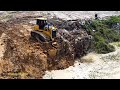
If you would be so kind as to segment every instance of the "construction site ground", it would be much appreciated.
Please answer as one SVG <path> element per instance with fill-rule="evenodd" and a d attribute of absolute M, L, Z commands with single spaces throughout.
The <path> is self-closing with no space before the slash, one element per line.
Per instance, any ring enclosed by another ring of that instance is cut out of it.
<path fill-rule="evenodd" d="M 25 12 L 19 11 L 18 13 L 14 12 L 7 13 L 6 11 L 4 14 L 2 10 L 0 13 L 1 15 L 0 20 L 0 79 L 29 79 L 56 78 L 106 78 L 119 78 L 119 65 L 119 52 L 115 53 L 114 52 L 107 54 L 100 55 L 96 54 L 92 54 L 89 56 L 88 54 L 88 57 L 92 57 L 91 61 L 92 60 L 95 60 L 95 63 L 82 63 L 78 61 L 81 59 L 75 61 L 70 59 L 72 58 L 70 57 L 62 57 L 61 55 L 61 60 L 57 61 L 55 61 L 51 59 L 49 59 L 46 53 L 46 48 L 43 44 L 38 42 L 30 37 L 30 33 L 33 29 L 33 24 L 30 22 L 33 22 L 35 18 L 46 13 L 52 14 L 47 16 L 49 17 L 52 15 L 58 16 L 60 18 L 66 18 L 75 19 L 79 17 L 80 16 L 80 18 L 85 18 L 89 17 L 88 15 L 92 16 L 93 18 L 94 14 L 95 13 L 85 11 L 81 12 L 84 15 L 79 16 L 79 11 L 75 13 L 71 12 L 65 12 L 51 11 L 51 13 L 46 11 L 45 13 L 39 15 L 35 11 L 33 15 L 33 12 Z M 101 16 L 107 16 L 107 12 L 106 11 L 104 15 L 101 10 Z M 112 15 L 111 11 L 109 16 Z M 120 14 L 116 12 L 113 14 L 117 15 L 115 13 Z M 3 15 L 5 17 L 2 17 L 2 13 Z M 118 50 L 116 51 L 119 51 L 119 47 Z M 43 11 L 39 12 L 42 13 L 42 12 Z M 112 59 L 116 58 L 115 59 L 115 60 Z M 71 15 L 68 14 L 70 13 Z"/>
<path fill-rule="evenodd" d="M 69 67 L 69 66 L 74 64 L 73 60 L 67 60 L 69 59 L 68 56 L 66 61 L 66 58 L 62 58 L 60 61 L 54 62 L 49 63 L 48 60 L 47 56 L 45 53 L 46 47 L 43 46 L 42 43 L 36 41 L 32 39 L 31 40 L 30 31 L 33 30 L 33 24 L 27 22 L 29 22 L 33 20 L 33 18 L 31 17 L 24 17 L 24 18 L 9 20 L 6 22 L 0 22 L 0 50 L 1 48 L 0 55 L 0 78 L 37 78 L 42 78 L 43 75 L 46 70 L 59 69 L 63 69 Z"/>

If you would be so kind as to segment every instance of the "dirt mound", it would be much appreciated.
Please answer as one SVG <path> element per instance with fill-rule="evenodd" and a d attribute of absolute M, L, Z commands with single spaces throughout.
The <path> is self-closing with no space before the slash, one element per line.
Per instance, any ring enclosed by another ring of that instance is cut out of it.
<path fill-rule="evenodd" d="M 33 24 L 28 23 L 31 19 L 32 21 L 34 17 L 28 16 L 29 17 L 18 18 L 12 19 L 5 23 L 1 22 L 0 25 L 0 32 L 6 34 L 6 38 L 4 40 L 5 46 L 5 50 L 4 54 L 3 59 L 0 63 L 1 71 L 0 77 L 3 78 L 42 78 L 42 77 L 45 73 L 46 70 L 64 69 L 74 64 L 74 60 L 76 57 L 79 58 L 87 53 L 89 47 L 90 41 L 89 36 L 79 27 L 78 22 L 72 23 L 74 28 L 73 27 L 70 31 L 71 25 L 69 25 L 69 30 L 65 29 L 64 30 L 60 29 L 58 31 L 58 35 L 57 35 L 59 46 L 60 44 L 59 52 L 56 57 L 50 58 L 47 53 L 46 54 L 47 49 L 51 49 L 52 47 L 47 48 L 44 44 L 40 43 L 35 40 L 31 39 L 30 32 L 32 30 L 33 26 Z M 7 65 L 6 66 L 6 67 L 3 66 Z"/>
<path fill-rule="evenodd" d="M 0 31 L 5 33 L 7 35 L 5 39 L 4 40 L 5 46 L 5 50 L 4 54 L 3 59 L 1 62 L 1 70 L 2 68 L 1 73 L 2 71 L 1 77 L 3 73 L 4 74 L 9 75 L 7 76 L 5 77 L 8 78 L 6 77 L 10 78 L 24 78 L 22 77 L 17 73 L 27 73 L 29 77 L 27 78 L 42 78 L 42 76 L 44 73 L 44 72 L 47 68 L 47 56 L 43 53 L 43 49 L 40 47 L 39 43 L 35 42 L 31 42 L 29 38 L 30 32 L 25 29 L 22 24 L 17 24 L 15 23 L 9 28 L 6 26 L 2 27 Z M 11 70 L 7 70 L 6 68 L 8 65 L 8 68 L 12 67 Z M 12 76 L 7 73 L 14 73 L 15 75 L 12 74 Z M 14 66 L 14 67 L 11 66 L 11 62 Z M 27 69 L 27 67 L 30 67 L 30 70 Z M 36 75 L 31 73 L 36 72 Z M 8 22 L 6 25 L 10 26 Z M 23 31 L 23 32 L 20 31 L 24 30 Z M 5 67 L 4 67 L 5 65 L 7 66 Z M 7 27 L 8 29 L 6 29 Z M 5 64 L 7 63 L 7 65 Z"/>
<path fill-rule="evenodd" d="M 74 59 L 79 58 L 82 56 L 83 56 L 88 53 L 91 46 L 92 37 L 93 36 L 89 35 L 88 34 L 82 27 L 83 21 L 77 20 L 70 20 L 72 21 L 67 21 L 63 22 L 66 23 L 60 26 L 65 28 L 66 29 L 62 29 L 58 30 L 58 35 L 57 35 L 61 40 L 62 38 L 62 40 L 66 46 L 66 47 L 63 47 L 62 50 L 64 50 L 64 48 L 65 48 L 69 49 L 67 50 L 71 55 L 69 56 L 73 56 Z"/>
<path fill-rule="evenodd" d="M 5 46 L 5 50 L 4 54 L 3 59 L 1 62 L 1 75 L 0 73 L 1 78 L 42 78 L 43 74 L 44 76 L 44 71 L 48 69 L 54 69 L 62 66 L 58 64 L 60 63 L 52 62 L 50 65 L 48 61 L 47 54 L 45 52 L 45 47 L 43 47 L 41 43 L 35 41 L 30 38 L 30 31 L 23 27 L 24 24 L 11 23 L 7 23 L 5 27 L 0 31 L 2 31 L 7 35 L 5 39 L 4 40 Z M 63 64 L 64 69 L 67 65 L 67 67 L 70 65 Z M 28 24 L 27 26 L 33 28 L 31 27 L 33 26 Z M 21 76 L 24 74 L 25 72 L 26 76 Z M 65 63 L 69 62 L 66 59 Z M 13 24 L 10 28 L 8 27 L 12 24 Z M 6 67 L 3 66 L 7 65 L 6 66 Z M 6 70 L 9 69 L 11 70 Z M 22 72 L 23 74 L 21 74 Z M 51 68 L 52 67 L 54 68 Z"/>

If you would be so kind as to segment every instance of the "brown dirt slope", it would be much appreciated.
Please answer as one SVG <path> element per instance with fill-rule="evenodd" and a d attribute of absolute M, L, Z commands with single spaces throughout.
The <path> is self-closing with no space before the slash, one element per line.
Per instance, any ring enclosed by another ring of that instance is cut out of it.
<path fill-rule="evenodd" d="M 44 49 L 42 46 L 42 44 L 32 40 L 30 37 L 30 30 L 28 30 L 28 26 L 32 30 L 33 25 L 28 23 L 25 23 L 29 21 L 30 20 L 26 19 L 31 17 L 25 17 L 27 18 L 15 19 L 11 20 L 5 23 L 0 22 L 0 35 L 3 31 L 6 35 L 6 37 L 4 40 L 5 48 L 5 52 L 3 58 L 0 62 L 0 78 L 9 78 L 13 79 L 17 78 L 27 78 L 25 79 L 34 78 L 42 78 L 43 74 L 44 76 L 44 71 L 50 69 L 62 69 L 67 67 L 71 65 L 73 65 L 73 61 L 67 60 L 64 59 L 66 58 L 61 58 L 63 59 L 57 62 L 53 62 L 49 63 L 48 61 L 47 54 L 46 54 Z"/>

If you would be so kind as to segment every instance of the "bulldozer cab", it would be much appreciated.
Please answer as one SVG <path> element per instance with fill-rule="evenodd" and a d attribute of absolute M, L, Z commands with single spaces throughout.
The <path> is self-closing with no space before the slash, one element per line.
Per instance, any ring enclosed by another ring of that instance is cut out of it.
<path fill-rule="evenodd" d="M 56 27 L 53 27 L 55 26 L 47 22 L 47 18 L 37 18 L 36 21 L 37 27 L 35 24 L 34 30 L 38 30 L 39 31 L 46 36 L 51 38 L 52 39 L 56 37 Z"/>
<path fill-rule="evenodd" d="M 39 27 L 39 29 L 44 29 L 45 25 L 47 25 L 47 18 L 37 18 L 36 21 L 36 23 Z"/>

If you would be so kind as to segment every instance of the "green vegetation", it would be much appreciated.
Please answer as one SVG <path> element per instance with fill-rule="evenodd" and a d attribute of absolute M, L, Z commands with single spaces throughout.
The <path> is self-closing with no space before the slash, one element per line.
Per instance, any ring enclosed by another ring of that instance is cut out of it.
<path fill-rule="evenodd" d="M 120 23 L 120 16 L 111 16 L 109 19 L 104 21 L 105 23 L 106 24 L 110 26 L 114 25 L 112 24 Z"/>
<path fill-rule="evenodd" d="M 111 45 L 108 43 L 115 42 L 119 42 L 120 40 L 120 30 L 118 29 L 113 28 L 112 29 L 113 25 L 117 25 L 117 23 L 120 23 L 120 16 L 111 16 L 111 17 L 105 20 L 93 20 L 90 22 L 86 21 L 84 27 L 83 25 L 84 29 L 88 30 L 87 31 L 89 35 L 90 34 L 94 37 L 93 44 L 94 44 L 92 48 L 94 48 L 94 50 L 98 53 L 107 53 L 111 52 L 115 50 L 115 48 Z M 96 31 L 93 31 L 94 30 Z"/>

